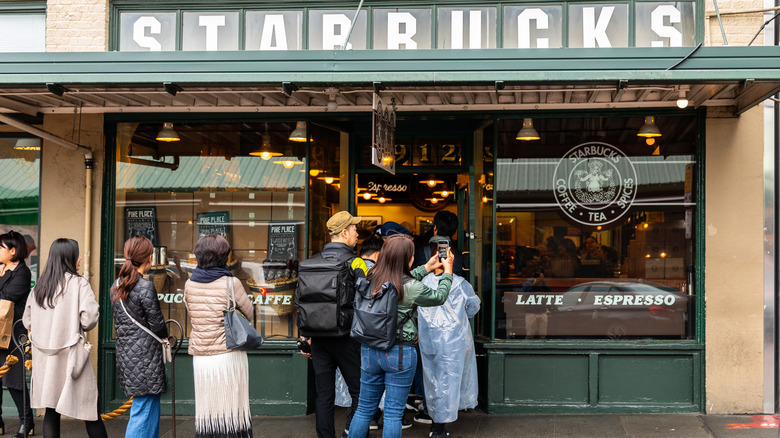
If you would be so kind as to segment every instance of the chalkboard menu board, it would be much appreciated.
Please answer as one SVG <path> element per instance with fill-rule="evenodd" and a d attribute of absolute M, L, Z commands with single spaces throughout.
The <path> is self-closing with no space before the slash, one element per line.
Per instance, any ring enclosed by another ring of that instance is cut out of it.
<path fill-rule="evenodd" d="M 268 243 L 269 247 L 268 252 L 268 260 L 293 260 L 297 259 L 298 225 L 289 223 L 269 223 Z"/>
<path fill-rule="evenodd" d="M 214 211 L 216 212 L 198 213 L 197 216 L 197 237 L 199 239 L 206 235 L 213 234 L 219 234 L 229 240 L 230 228 L 230 218 L 229 211 Z"/>
<path fill-rule="evenodd" d="M 125 239 L 138 235 L 146 236 L 152 242 L 154 246 L 158 246 L 157 235 L 157 218 L 155 206 L 143 206 L 141 207 L 125 207 Z"/>

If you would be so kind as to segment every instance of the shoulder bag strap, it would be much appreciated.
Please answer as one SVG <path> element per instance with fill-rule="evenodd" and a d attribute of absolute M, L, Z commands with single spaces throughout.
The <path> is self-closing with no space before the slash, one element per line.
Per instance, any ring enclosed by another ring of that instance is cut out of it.
<path fill-rule="evenodd" d="M 141 324 L 134 318 L 130 315 L 125 306 L 122 299 L 118 300 L 124 311 L 131 321 L 140 328 L 151 336 L 156 340 L 162 344 L 166 344 L 169 342 L 160 338 L 149 329 Z"/>
<path fill-rule="evenodd" d="M 227 284 L 226 293 L 227 299 L 226 297 L 227 305 L 226 310 L 236 309 L 236 302 L 235 297 L 234 284 L 232 280 L 232 277 L 226 276 Z M 230 296 L 232 291 L 232 297 Z M 232 303 L 232 308 L 231 306 Z"/>

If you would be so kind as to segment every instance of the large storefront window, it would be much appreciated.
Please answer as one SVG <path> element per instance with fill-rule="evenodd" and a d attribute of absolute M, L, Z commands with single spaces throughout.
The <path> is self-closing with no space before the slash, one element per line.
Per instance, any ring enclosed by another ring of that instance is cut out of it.
<path fill-rule="evenodd" d="M 2 137 L 0 141 L 0 173 L 7 176 L 0 181 L 0 234 L 13 230 L 22 234 L 27 242 L 30 253 L 25 261 L 32 273 L 33 285 L 37 277 L 38 269 L 38 253 L 37 248 L 39 236 L 40 160 L 41 140 L 37 138 L 25 137 Z"/>
<path fill-rule="evenodd" d="M 186 338 L 191 326 L 183 300 L 185 282 L 196 266 L 196 259 L 192 252 L 195 242 L 205 234 L 221 234 L 227 238 L 233 248 L 227 266 L 242 282 L 253 302 L 255 326 L 265 337 L 293 337 L 297 335 L 293 298 L 299 260 L 304 258 L 306 159 L 306 142 L 295 142 L 288 139 L 296 126 L 295 122 L 283 123 L 231 123 L 179 124 L 172 126 L 181 141 L 167 142 L 156 140 L 163 123 L 120 123 L 117 130 L 116 221 L 114 251 L 116 275 L 123 262 L 123 242 L 132 235 L 141 234 L 150 238 L 156 249 L 151 270 L 146 276 L 154 282 L 165 317 L 177 320 L 184 326 Z"/>
<path fill-rule="evenodd" d="M 496 249 L 496 338 L 643 338 L 676 339 L 693 337 L 694 300 L 692 282 L 695 263 L 694 250 L 695 175 L 697 130 L 695 117 L 588 117 L 533 119 L 540 140 L 516 140 L 522 120 L 500 120 L 498 126 L 496 184 L 496 222 L 494 226 Z M 653 130 L 652 123 L 663 136 L 646 138 L 636 134 Z"/>

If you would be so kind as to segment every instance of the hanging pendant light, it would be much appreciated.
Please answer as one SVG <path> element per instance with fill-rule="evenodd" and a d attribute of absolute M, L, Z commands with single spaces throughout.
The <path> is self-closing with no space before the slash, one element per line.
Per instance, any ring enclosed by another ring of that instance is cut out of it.
<path fill-rule="evenodd" d="M 516 136 L 516 140 L 527 141 L 540 139 L 539 133 L 534 129 L 531 118 L 524 118 L 522 128 L 518 132 Z"/>
<path fill-rule="evenodd" d="M 262 137 L 262 144 L 260 148 L 256 150 L 250 152 L 249 155 L 254 156 L 258 156 L 267 161 L 271 158 L 283 156 L 281 152 L 274 152 L 271 147 L 270 140 L 270 135 L 264 134 Z"/>
<path fill-rule="evenodd" d="M 658 127 L 654 121 L 654 116 L 645 116 L 644 123 L 638 132 L 636 136 L 643 137 L 649 139 L 662 136 L 662 135 Z M 648 142 L 651 146 L 654 142 Z"/>
<path fill-rule="evenodd" d="M 307 139 L 307 125 L 305 121 L 297 121 L 296 124 L 296 128 L 293 130 L 288 138 L 290 141 L 297 142 L 305 142 Z"/>
<path fill-rule="evenodd" d="M 298 157 L 293 155 L 292 148 L 288 147 L 286 150 L 285 156 L 282 159 L 274 161 L 275 164 L 279 164 L 283 165 L 287 169 L 292 169 L 296 165 L 300 165 L 304 164 L 302 161 L 298 160 Z"/>
<path fill-rule="evenodd" d="M 163 127 L 158 133 L 156 137 L 156 141 L 169 142 L 173 142 L 180 141 L 181 139 L 178 133 L 173 129 L 173 123 L 169 122 L 164 122 Z"/>
<path fill-rule="evenodd" d="M 14 150 L 33 151 L 37 151 L 41 150 L 41 138 L 20 138 L 15 142 Z"/>

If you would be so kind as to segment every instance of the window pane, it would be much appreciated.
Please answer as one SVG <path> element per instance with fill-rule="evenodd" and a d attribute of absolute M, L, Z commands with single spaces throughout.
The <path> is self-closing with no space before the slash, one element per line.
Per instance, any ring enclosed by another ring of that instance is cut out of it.
<path fill-rule="evenodd" d="M 41 140 L 37 138 L 0 137 L 0 173 L 4 175 L 16 175 L 12 178 L 4 177 L 0 183 L 0 233 L 5 233 L 11 230 L 16 231 L 24 236 L 25 240 L 30 239 L 36 248 L 31 249 L 25 261 L 32 273 L 32 282 L 34 286 L 38 272 L 39 251 L 37 249 L 39 238 L 40 150 Z"/>
<path fill-rule="evenodd" d="M 696 194 L 694 190 L 696 125 L 694 117 L 665 117 L 652 119 L 663 135 L 651 141 L 637 135 L 647 118 L 599 117 L 591 118 L 533 119 L 533 125 L 542 139 L 535 141 L 519 141 L 514 138 L 523 125 L 521 120 L 499 121 L 497 172 L 497 222 L 493 229 L 496 238 L 497 338 L 546 337 L 550 338 L 611 337 L 692 338 L 693 297 L 688 294 L 695 264 L 693 230 Z"/>
<path fill-rule="evenodd" d="M 45 52 L 45 14 L 6 14 L 0 16 L 0 52 Z"/>
<path fill-rule="evenodd" d="M 297 267 L 304 250 L 305 182 L 305 143 L 293 143 L 287 139 L 296 123 L 222 123 L 173 125 L 182 141 L 168 143 L 155 141 L 162 123 L 126 123 L 118 125 L 117 150 L 115 256 L 115 276 L 124 261 L 122 250 L 125 239 L 136 234 L 144 234 L 152 240 L 158 252 L 154 265 L 146 277 L 153 281 L 165 316 L 183 323 L 186 337 L 191 327 L 183 301 L 184 283 L 197 265 L 192 249 L 199 238 L 206 234 L 223 234 L 230 242 L 232 250 L 227 267 L 240 279 L 254 303 L 255 326 L 265 336 L 296 337 L 295 315 L 292 298 L 297 280 Z M 275 153 L 267 159 L 253 155 L 262 151 Z"/>

